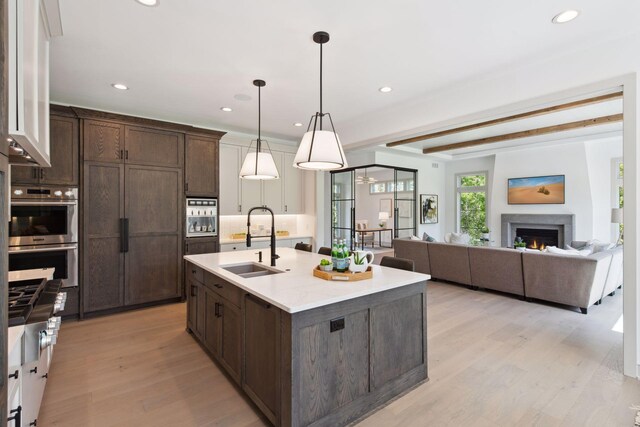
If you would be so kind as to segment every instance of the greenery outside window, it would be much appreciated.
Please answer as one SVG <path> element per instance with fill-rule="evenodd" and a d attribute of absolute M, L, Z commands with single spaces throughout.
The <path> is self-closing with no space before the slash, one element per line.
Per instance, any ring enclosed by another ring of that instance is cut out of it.
<path fill-rule="evenodd" d="M 463 232 L 469 234 L 472 238 L 477 239 L 481 238 L 484 230 L 487 226 L 487 172 L 478 172 L 480 173 L 461 174 L 456 177 L 457 196 L 456 201 L 457 222 L 456 227 L 459 232 Z"/>

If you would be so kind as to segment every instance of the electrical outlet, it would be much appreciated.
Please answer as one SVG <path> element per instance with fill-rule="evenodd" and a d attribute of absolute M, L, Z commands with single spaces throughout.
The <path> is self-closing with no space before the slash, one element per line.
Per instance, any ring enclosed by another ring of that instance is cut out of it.
<path fill-rule="evenodd" d="M 341 330 L 345 328 L 345 321 L 344 316 L 340 318 L 334 319 L 330 321 L 330 333 Z"/>

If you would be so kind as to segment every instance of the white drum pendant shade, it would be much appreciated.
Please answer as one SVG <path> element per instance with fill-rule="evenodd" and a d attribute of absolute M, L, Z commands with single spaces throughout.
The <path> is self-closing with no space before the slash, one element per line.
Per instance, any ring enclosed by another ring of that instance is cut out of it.
<path fill-rule="evenodd" d="M 240 173 L 240 177 L 244 179 L 266 180 L 271 179 L 278 179 L 279 177 L 278 171 L 271 153 L 267 152 L 259 152 L 256 157 L 256 152 L 248 152 L 244 161 Z"/>
<path fill-rule="evenodd" d="M 317 170 L 333 170 L 347 167 L 347 161 L 341 144 L 338 135 L 331 131 L 325 130 L 307 131 L 303 137 L 294 160 L 294 166 L 302 169 Z"/>

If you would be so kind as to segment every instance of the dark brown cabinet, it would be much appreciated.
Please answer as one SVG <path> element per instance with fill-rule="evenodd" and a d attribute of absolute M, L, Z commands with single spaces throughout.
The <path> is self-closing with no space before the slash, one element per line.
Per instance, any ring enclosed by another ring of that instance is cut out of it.
<path fill-rule="evenodd" d="M 265 302 L 251 295 L 246 294 L 245 298 L 244 317 L 245 326 L 244 373 L 242 388 L 254 401 L 267 416 L 272 423 L 276 424 L 278 409 L 280 382 L 279 364 L 280 332 L 280 310 Z"/>
<path fill-rule="evenodd" d="M 216 237 L 203 237 L 201 238 L 196 238 L 186 239 L 185 244 L 185 255 L 192 255 L 208 253 L 214 253 L 219 251 L 218 238 Z"/>
<path fill-rule="evenodd" d="M 182 168 L 184 155 L 184 135 L 179 133 L 161 130 L 132 126 L 125 126 L 125 162 L 141 165 L 149 165 Z"/>
<path fill-rule="evenodd" d="M 180 259 L 182 252 L 182 179 L 181 170 L 173 168 L 162 168 L 150 166 L 125 165 L 125 217 L 128 221 L 128 249 L 126 257 L 125 305 L 132 305 L 179 297 L 181 296 L 181 276 L 182 272 Z"/>
<path fill-rule="evenodd" d="M 121 234 L 121 219 L 125 217 L 124 200 L 124 165 L 105 163 L 86 162 L 84 166 L 84 186 L 83 190 L 84 206 L 83 249 L 84 267 L 83 282 L 84 290 L 83 305 L 85 313 L 119 307 L 124 304 L 124 255 Z"/>
<path fill-rule="evenodd" d="M 185 149 L 185 194 L 192 196 L 203 196 L 218 197 L 219 191 L 219 181 L 218 177 L 219 161 L 219 139 L 195 135 L 187 135 Z"/>
<path fill-rule="evenodd" d="M 124 125 L 117 123 L 94 120 L 84 120 L 83 133 L 84 161 L 95 161 L 121 163 L 124 159 Z"/>
<path fill-rule="evenodd" d="M 77 118 L 51 115 L 50 120 L 50 157 L 51 167 L 47 168 L 24 166 L 12 166 L 12 183 L 18 184 L 49 185 L 60 185 L 77 186 L 79 182 L 79 127 Z"/>
<path fill-rule="evenodd" d="M 187 263 L 187 321 L 188 327 L 201 341 L 207 349 L 223 366 L 229 374 L 237 383 L 241 385 L 243 321 L 240 295 L 241 291 L 233 285 L 221 279 L 205 279 L 205 284 L 199 282 L 195 279 L 200 276 L 202 270 L 190 263 Z M 204 273 L 205 276 L 213 276 L 209 273 Z M 231 296 L 231 300 L 227 299 L 226 296 Z"/>

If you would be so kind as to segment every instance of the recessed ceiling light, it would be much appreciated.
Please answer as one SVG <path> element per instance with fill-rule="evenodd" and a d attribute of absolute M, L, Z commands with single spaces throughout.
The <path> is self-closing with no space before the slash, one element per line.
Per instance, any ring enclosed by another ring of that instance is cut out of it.
<path fill-rule="evenodd" d="M 558 24 L 566 23 L 573 20 L 578 17 L 578 16 L 580 12 L 576 10 L 566 10 L 556 15 L 552 20 L 553 23 Z"/>
<path fill-rule="evenodd" d="M 232 108 L 228 107 L 222 107 L 219 109 L 225 112 L 229 112 L 233 111 Z"/>
<path fill-rule="evenodd" d="M 304 126 L 303 125 L 303 124 L 299 122 L 297 122 L 293 124 L 293 126 L 298 127 Z"/>
<path fill-rule="evenodd" d="M 119 90 L 128 90 L 129 88 L 125 84 L 119 83 L 114 83 L 113 82 L 112 87 Z"/>
<path fill-rule="evenodd" d="M 391 87 L 385 86 L 380 88 L 379 87 L 379 91 L 383 93 L 387 93 L 392 91 L 393 89 Z"/>
<path fill-rule="evenodd" d="M 156 6 L 159 4 L 159 0 L 135 0 L 139 3 L 145 6 L 147 6 L 151 7 Z"/>

